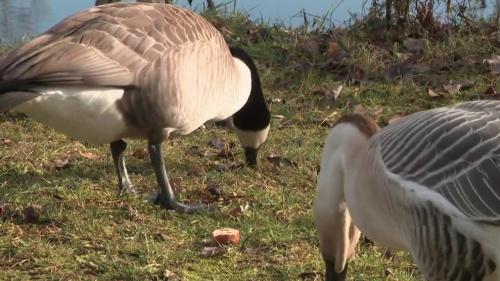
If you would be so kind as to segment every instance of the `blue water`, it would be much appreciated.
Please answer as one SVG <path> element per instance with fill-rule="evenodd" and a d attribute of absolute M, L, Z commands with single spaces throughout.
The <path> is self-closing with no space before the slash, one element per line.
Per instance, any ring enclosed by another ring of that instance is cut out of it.
<path fill-rule="evenodd" d="M 38 35 L 69 15 L 93 6 L 96 0 L 0 0 L 0 42 L 20 40 Z M 370 4 L 372 0 L 237 0 L 233 2 L 229 0 L 215 0 L 215 4 L 227 3 L 226 8 L 231 11 L 236 3 L 236 9 L 248 11 L 253 19 L 262 20 L 269 23 L 279 22 L 288 25 L 296 26 L 303 23 L 303 17 L 297 14 L 302 10 L 311 15 L 318 16 L 329 14 L 328 21 L 336 25 L 346 24 L 353 15 L 363 15 L 363 5 L 366 3 Z M 204 0 L 193 0 L 193 9 L 203 9 Z M 493 9 L 495 0 L 487 0 L 490 13 Z M 176 0 L 177 4 L 188 7 L 187 0 Z"/>

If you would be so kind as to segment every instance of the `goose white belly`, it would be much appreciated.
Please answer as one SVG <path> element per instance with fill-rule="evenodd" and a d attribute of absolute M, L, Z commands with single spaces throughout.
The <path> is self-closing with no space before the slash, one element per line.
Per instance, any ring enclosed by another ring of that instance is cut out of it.
<path fill-rule="evenodd" d="M 127 128 L 122 115 L 114 103 L 123 96 L 124 90 L 115 88 L 63 87 L 61 88 L 41 88 L 35 89 L 42 94 L 33 99 L 23 103 L 13 108 L 12 111 L 23 113 L 33 119 L 73 138 L 94 144 L 108 143 L 121 138 L 125 133 Z"/>

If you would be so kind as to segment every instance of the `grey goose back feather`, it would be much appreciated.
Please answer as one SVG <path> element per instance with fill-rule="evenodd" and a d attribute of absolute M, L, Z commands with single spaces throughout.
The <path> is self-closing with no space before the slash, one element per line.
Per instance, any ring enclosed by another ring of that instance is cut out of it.
<path fill-rule="evenodd" d="M 402 178 L 416 182 L 439 193 L 471 220 L 494 224 L 500 224 L 500 101 L 474 101 L 461 103 L 454 106 L 439 108 L 412 114 L 390 125 L 372 138 L 372 145 L 380 145 L 382 159 L 387 169 Z"/>

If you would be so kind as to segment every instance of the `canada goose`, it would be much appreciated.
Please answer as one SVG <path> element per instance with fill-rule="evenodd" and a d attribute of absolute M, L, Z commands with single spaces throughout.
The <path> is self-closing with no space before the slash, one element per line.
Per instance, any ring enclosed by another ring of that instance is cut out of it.
<path fill-rule="evenodd" d="M 500 280 L 500 101 L 472 101 L 416 113 L 401 119 L 376 133 L 377 127 L 374 122 L 360 115 L 346 115 L 339 120 L 326 139 L 321 161 L 321 168 L 314 208 L 315 221 L 323 257 L 326 267 L 326 281 L 345 280 L 348 261 L 353 258 L 360 234 L 360 230 L 372 239 L 390 247 L 409 250 L 426 279 L 432 281 L 477 280 L 487 281 Z"/>
<path fill-rule="evenodd" d="M 9 110 L 22 113 L 76 139 L 95 144 L 109 143 L 117 174 L 120 192 L 127 191 L 131 186 L 127 173 L 123 155 L 127 145 L 122 138 L 144 138 L 148 140 L 148 149 L 159 187 L 158 202 L 166 208 L 186 212 L 204 210 L 208 206 L 189 206 L 177 202 L 167 176 L 162 156 L 161 142 L 173 136 L 188 134 L 209 120 L 232 119 L 236 132 L 245 150 L 246 160 L 249 165 L 256 165 L 257 151 L 267 138 L 270 121 L 270 114 L 263 95 L 257 70 L 251 58 L 241 49 L 228 47 L 220 33 L 202 17 L 192 12 L 172 5 L 135 3 L 131 4 L 117 3 L 92 8 L 68 17 L 45 33 L 21 47 L 11 51 L 0 59 L 0 113 Z"/>

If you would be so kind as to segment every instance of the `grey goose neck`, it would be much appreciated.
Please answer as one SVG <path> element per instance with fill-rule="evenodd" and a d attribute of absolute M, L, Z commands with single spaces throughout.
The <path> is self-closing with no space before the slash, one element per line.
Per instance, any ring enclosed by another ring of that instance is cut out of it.
<path fill-rule="evenodd" d="M 243 50 L 237 47 L 230 47 L 230 50 L 233 57 L 238 59 L 245 63 L 245 64 L 249 69 L 251 73 L 251 90 L 249 98 L 242 108 L 233 115 L 233 123 L 238 129 L 246 131 L 259 131 L 268 127 L 270 123 L 270 113 L 265 100 L 262 89 L 257 69 L 251 57 Z"/>

